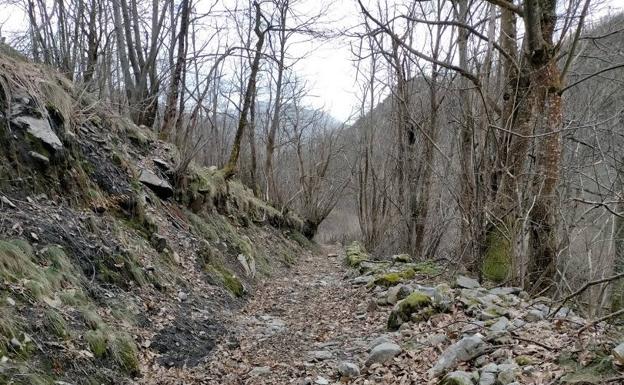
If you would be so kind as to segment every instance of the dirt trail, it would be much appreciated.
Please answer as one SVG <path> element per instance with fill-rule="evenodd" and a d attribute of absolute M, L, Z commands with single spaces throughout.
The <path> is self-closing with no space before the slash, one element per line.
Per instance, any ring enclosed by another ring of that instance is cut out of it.
<path fill-rule="evenodd" d="M 292 384 L 323 383 L 325 378 L 331 383 L 337 381 L 336 368 L 341 361 L 346 360 L 361 364 L 368 340 L 384 332 L 386 316 L 380 313 L 367 310 L 369 297 L 363 287 L 355 287 L 344 278 L 346 271 L 341 257 L 327 257 L 338 250 L 325 247 L 319 255 L 305 257 L 283 275 L 274 277 L 256 289 L 253 299 L 241 310 L 235 330 L 234 337 L 218 346 L 208 364 L 210 383 L 219 384 Z"/>

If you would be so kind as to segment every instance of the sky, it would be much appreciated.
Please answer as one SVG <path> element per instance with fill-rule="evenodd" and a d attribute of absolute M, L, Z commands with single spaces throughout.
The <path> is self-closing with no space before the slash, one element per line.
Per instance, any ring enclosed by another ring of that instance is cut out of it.
<path fill-rule="evenodd" d="M 321 41 L 317 40 L 303 42 L 294 46 L 293 56 L 306 56 L 303 60 L 298 61 L 294 66 L 295 71 L 306 80 L 310 90 L 307 101 L 312 107 L 323 108 L 339 120 L 346 120 L 353 114 L 358 103 L 355 65 L 349 46 L 350 40 L 343 37 Z M 321 24 L 327 28 L 338 29 L 348 29 L 361 23 L 356 0 L 298 0 L 296 3 L 302 13 L 317 11 L 321 4 L 329 5 Z M 14 8 L 7 12 L 2 9 L 5 5 L 0 5 L 0 21 L 4 32 L 24 29 L 27 22 L 24 14 L 16 12 Z M 592 0 L 592 4 L 601 3 L 598 10 L 590 16 L 595 19 L 613 12 L 624 10 L 624 0 Z M 225 4 L 233 0 L 220 0 Z"/>

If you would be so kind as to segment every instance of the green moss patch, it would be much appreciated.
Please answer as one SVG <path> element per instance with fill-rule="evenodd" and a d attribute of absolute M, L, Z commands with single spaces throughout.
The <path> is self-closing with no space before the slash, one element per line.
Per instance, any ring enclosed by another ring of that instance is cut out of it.
<path fill-rule="evenodd" d="M 499 229 L 495 229 L 487 235 L 487 249 L 483 260 L 482 271 L 485 278 L 497 282 L 502 282 L 509 278 L 511 270 L 511 245 L 509 240 Z"/>
<path fill-rule="evenodd" d="M 225 288 L 237 297 L 242 297 L 245 291 L 241 281 L 228 269 L 226 267 L 219 265 L 207 265 L 206 270 L 212 275 L 218 279 L 223 286 Z"/>
<path fill-rule="evenodd" d="M 408 268 L 408 269 L 398 272 L 385 273 L 377 277 L 373 282 L 373 284 L 379 286 L 390 287 L 407 280 L 413 279 L 416 275 L 416 271 L 412 268 Z"/>

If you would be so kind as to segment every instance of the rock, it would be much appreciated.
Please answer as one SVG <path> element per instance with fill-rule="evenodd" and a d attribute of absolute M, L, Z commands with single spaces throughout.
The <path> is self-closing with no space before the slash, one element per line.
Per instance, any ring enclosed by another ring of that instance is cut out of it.
<path fill-rule="evenodd" d="M 460 288 L 471 289 L 475 289 L 481 287 L 481 286 L 477 280 L 464 276 L 460 275 L 456 278 L 456 286 Z"/>
<path fill-rule="evenodd" d="M 28 153 L 31 158 L 39 165 L 43 167 L 47 167 L 50 163 L 50 159 L 47 157 L 35 151 L 29 151 Z"/>
<path fill-rule="evenodd" d="M 480 353 L 481 353 L 484 346 L 484 342 L 479 334 L 475 334 L 475 335 L 463 338 L 445 350 L 441 355 L 434 367 L 430 369 L 429 374 L 433 377 L 437 377 L 450 369 L 454 368 L 458 364 L 472 359 Z"/>
<path fill-rule="evenodd" d="M 237 259 L 243 268 L 245 272 L 246 276 L 251 278 L 255 277 L 256 271 L 255 260 L 253 257 L 249 256 L 249 257 L 243 254 L 238 254 Z"/>
<path fill-rule="evenodd" d="M 360 375 L 360 370 L 358 366 L 354 363 L 346 361 L 342 361 L 339 365 L 337 369 L 339 374 L 344 378 L 351 378 L 356 377 Z"/>
<path fill-rule="evenodd" d="M 6 297 L 6 303 L 10 306 L 15 306 L 16 304 L 15 300 L 14 299 L 10 297 Z"/>
<path fill-rule="evenodd" d="M 536 309 L 532 309 L 527 313 L 525 317 L 524 317 L 527 322 L 537 322 L 544 319 L 544 313 L 540 310 Z"/>
<path fill-rule="evenodd" d="M 17 208 L 15 204 L 10 200 L 6 197 L 5 196 L 1 196 L 0 199 L 1 202 L 6 205 L 14 209 L 16 209 Z"/>
<path fill-rule="evenodd" d="M 437 346 L 446 344 L 449 340 L 449 338 L 445 335 L 447 334 L 439 333 L 438 334 L 434 334 L 427 337 L 426 343 L 432 346 Z"/>
<path fill-rule="evenodd" d="M 399 301 L 409 296 L 413 290 L 410 286 L 400 284 L 392 287 L 388 289 L 387 296 L 387 302 L 390 304 L 394 304 Z"/>
<path fill-rule="evenodd" d="M 411 258 L 409 254 L 400 254 L 396 255 L 394 255 L 390 258 L 396 263 L 409 263 L 411 260 Z"/>
<path fill-rule="evenodd" d="M 617 346 L 613 349 L 612 353 L 616 362 L 620 365 L 624 365 L 624 341 Z"/>
<path fill-rule="evenodd" d="M 171 170 L 171 165 L 170 167 L 169 163 L 162 159 L 158 158 L 155 158 L 151 161 L 161 170 L 167 172 Z"/>
<path fill-rule="evenodd" d="M 516 287 L 498 287 L 490 290 L 490 293 L 496 295 L 502 296 L 506 296 L 512 294 L 516 295 L 520 293 L 522 290 L 522 288 Z"/>
<path fill-rule="evenodd" d="M 338 256 L 338 254 L 334 253 L 329 253 L 328 255 L 327 253 L 327 258 L 337 258 Z"/>
<path fill-rule="evenodd" d="M 526 326 L 526 322 L 520 318 L 517 318 L 512 321 L 512 324 L 515 329 L 517 329 L 522 328 L 525 324 Z"/>
<path fill-rule="evenodd" d="M 52 128 L 48 120 L 44 118 L 39 119 L 29 116 L 19 116 L 12 119 L 13 123 L 25 128 L 28 134 L 37 139 L 48 149 L 55 152 L 59 152 L 63 150 L 63 144 Z"/>
<path fill-rule="evenodd" d="M 251 377 L 267 375 L 271 373 L 271 371 L 270 367 L 262 366 L 264 367 L 255 367 L 247 374 Z"/>
<path fill-rule="evenodd" d="M 329 385 L 329 380 L 321 376 L 317 376 L 317 377 L 314 382 L 315 384 L 320 385 Z"/>
<path fill-rule="evenodd" d="M 387 324 L 388 330 L 398 330 L 401 324 L 408 321 L 412 318 L 412 314 L 430 306 L 432 303 L 432 298 L 424 293 L 419 291 L 415 291 L 396 305 L 389 317 Z"/>
<path fill-rule="evenodd" d="M 439 384 L 443 385 L 473 385 L 473 374 L 463 371 L 453 371 L 455 372 L 448 373 Z"/>
<path fill-rule="evenodd" d="M 499 318 L 497 322 L 490 326 L 490 330 L 493 332 L 504 332 L 509 328 L 510 324 L 510 320 L 503 316 Z"/>
<path fill-rule="evenodd" d="M 188 298 L 188 294 L 181 290 L 180 290 L 177 295 L 178 299 L 182 302 L 186 301 Z"/>
<path fill-rule="evenodd" d="M 333 355 L 330 351 L 324 350 L 321 350 L 317 351 L 310 351 L 309 354 L 310 358 L 314 360 L 319 361 L 331 359 Z"/>
<path fill-rule="evenodd" d="M 368 366 L 377 363 L 381 364 L 391 359 L 400 354 L 402 350 L 399 345 L 392 343 L 385 342 L 378 345 L 371 351 L 369 356 L 366 361 L 365 365 Z"/>
<path fill-rule="evenodd" d="M 515 363 L 507 363 L 498 365 L 498 371 L 497 381 L 502 385 L 507 385 L 515 381 L 516 378 L 520 371 L 519 366 Z"/>
<path fill-rule="evenodd" d="M 172 196 L 173 196 L 174 192 L 173 187 L 165 180 L 159 177 L 151 171 L 146 169 L 142 169 L 139 177 L 139 181 L 145 185 L 153 191 L 156 195 L 162 199 L 167 199 Z"/>
<path fill-rule="evenodd" d="M 479 380 L 479 385 L 495 385 L 497 380 L 497 376 L 498 368 L 496 364 L 491 363 L 485 366 L 484 366 L 481 372 Z"/>
<path fill-rule="evenodd" d="M 150 241 L 155 250 L 159 252 L 163 252 L 168 245 L 167 238 L 157 233 L 153 233 L 150 238 Z"/>
<path fill-rule="evenodd" d="M 16 338 L 14 337 L 10 339 L 10 344 L 13 349 L 17 351 L 20 351 L 22 348 L 22 343 Z"/>
<path fill-rule="evenodd" d="M 368 352 L 372 351 L 375 347 L 384 343 L 396 343 L 391 338 L 382 335 L 374 339 L 368 346 Z"/>
<path fill-rule="evenodd" d="M 367 276 L 359 276 L 355 278 L 352 280 L 351 281 L 352 284 L 358 286 L 363 285 L 367 285 L 373 281 L 374 281 L 374 277 L 370 275 L 365 275 Z"/>

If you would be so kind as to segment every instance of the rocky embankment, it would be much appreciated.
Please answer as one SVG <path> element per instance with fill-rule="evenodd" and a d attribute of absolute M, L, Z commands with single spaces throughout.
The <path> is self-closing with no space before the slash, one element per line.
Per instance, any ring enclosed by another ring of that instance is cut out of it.
<path fill-rule="evenodd" d="M 23 385 L 103 385 L 135 384 L 146 380 L 148 373 L 196 367 L 207 360 L 218 341 L 229 333 L 232 315 L 246 302 L 256 285 L 308 253 L 311 243 L 298 232 L 303 222 L 293 213 L 284 214 L 262 201 L 238 181 L 225 181 L 217 168 L 184 163 L 184 153 L 170 143 L 159 139 L 153 130 L 137 126 L 56 71 L 31 63 L 0 43 L 0 384 Z"/>

